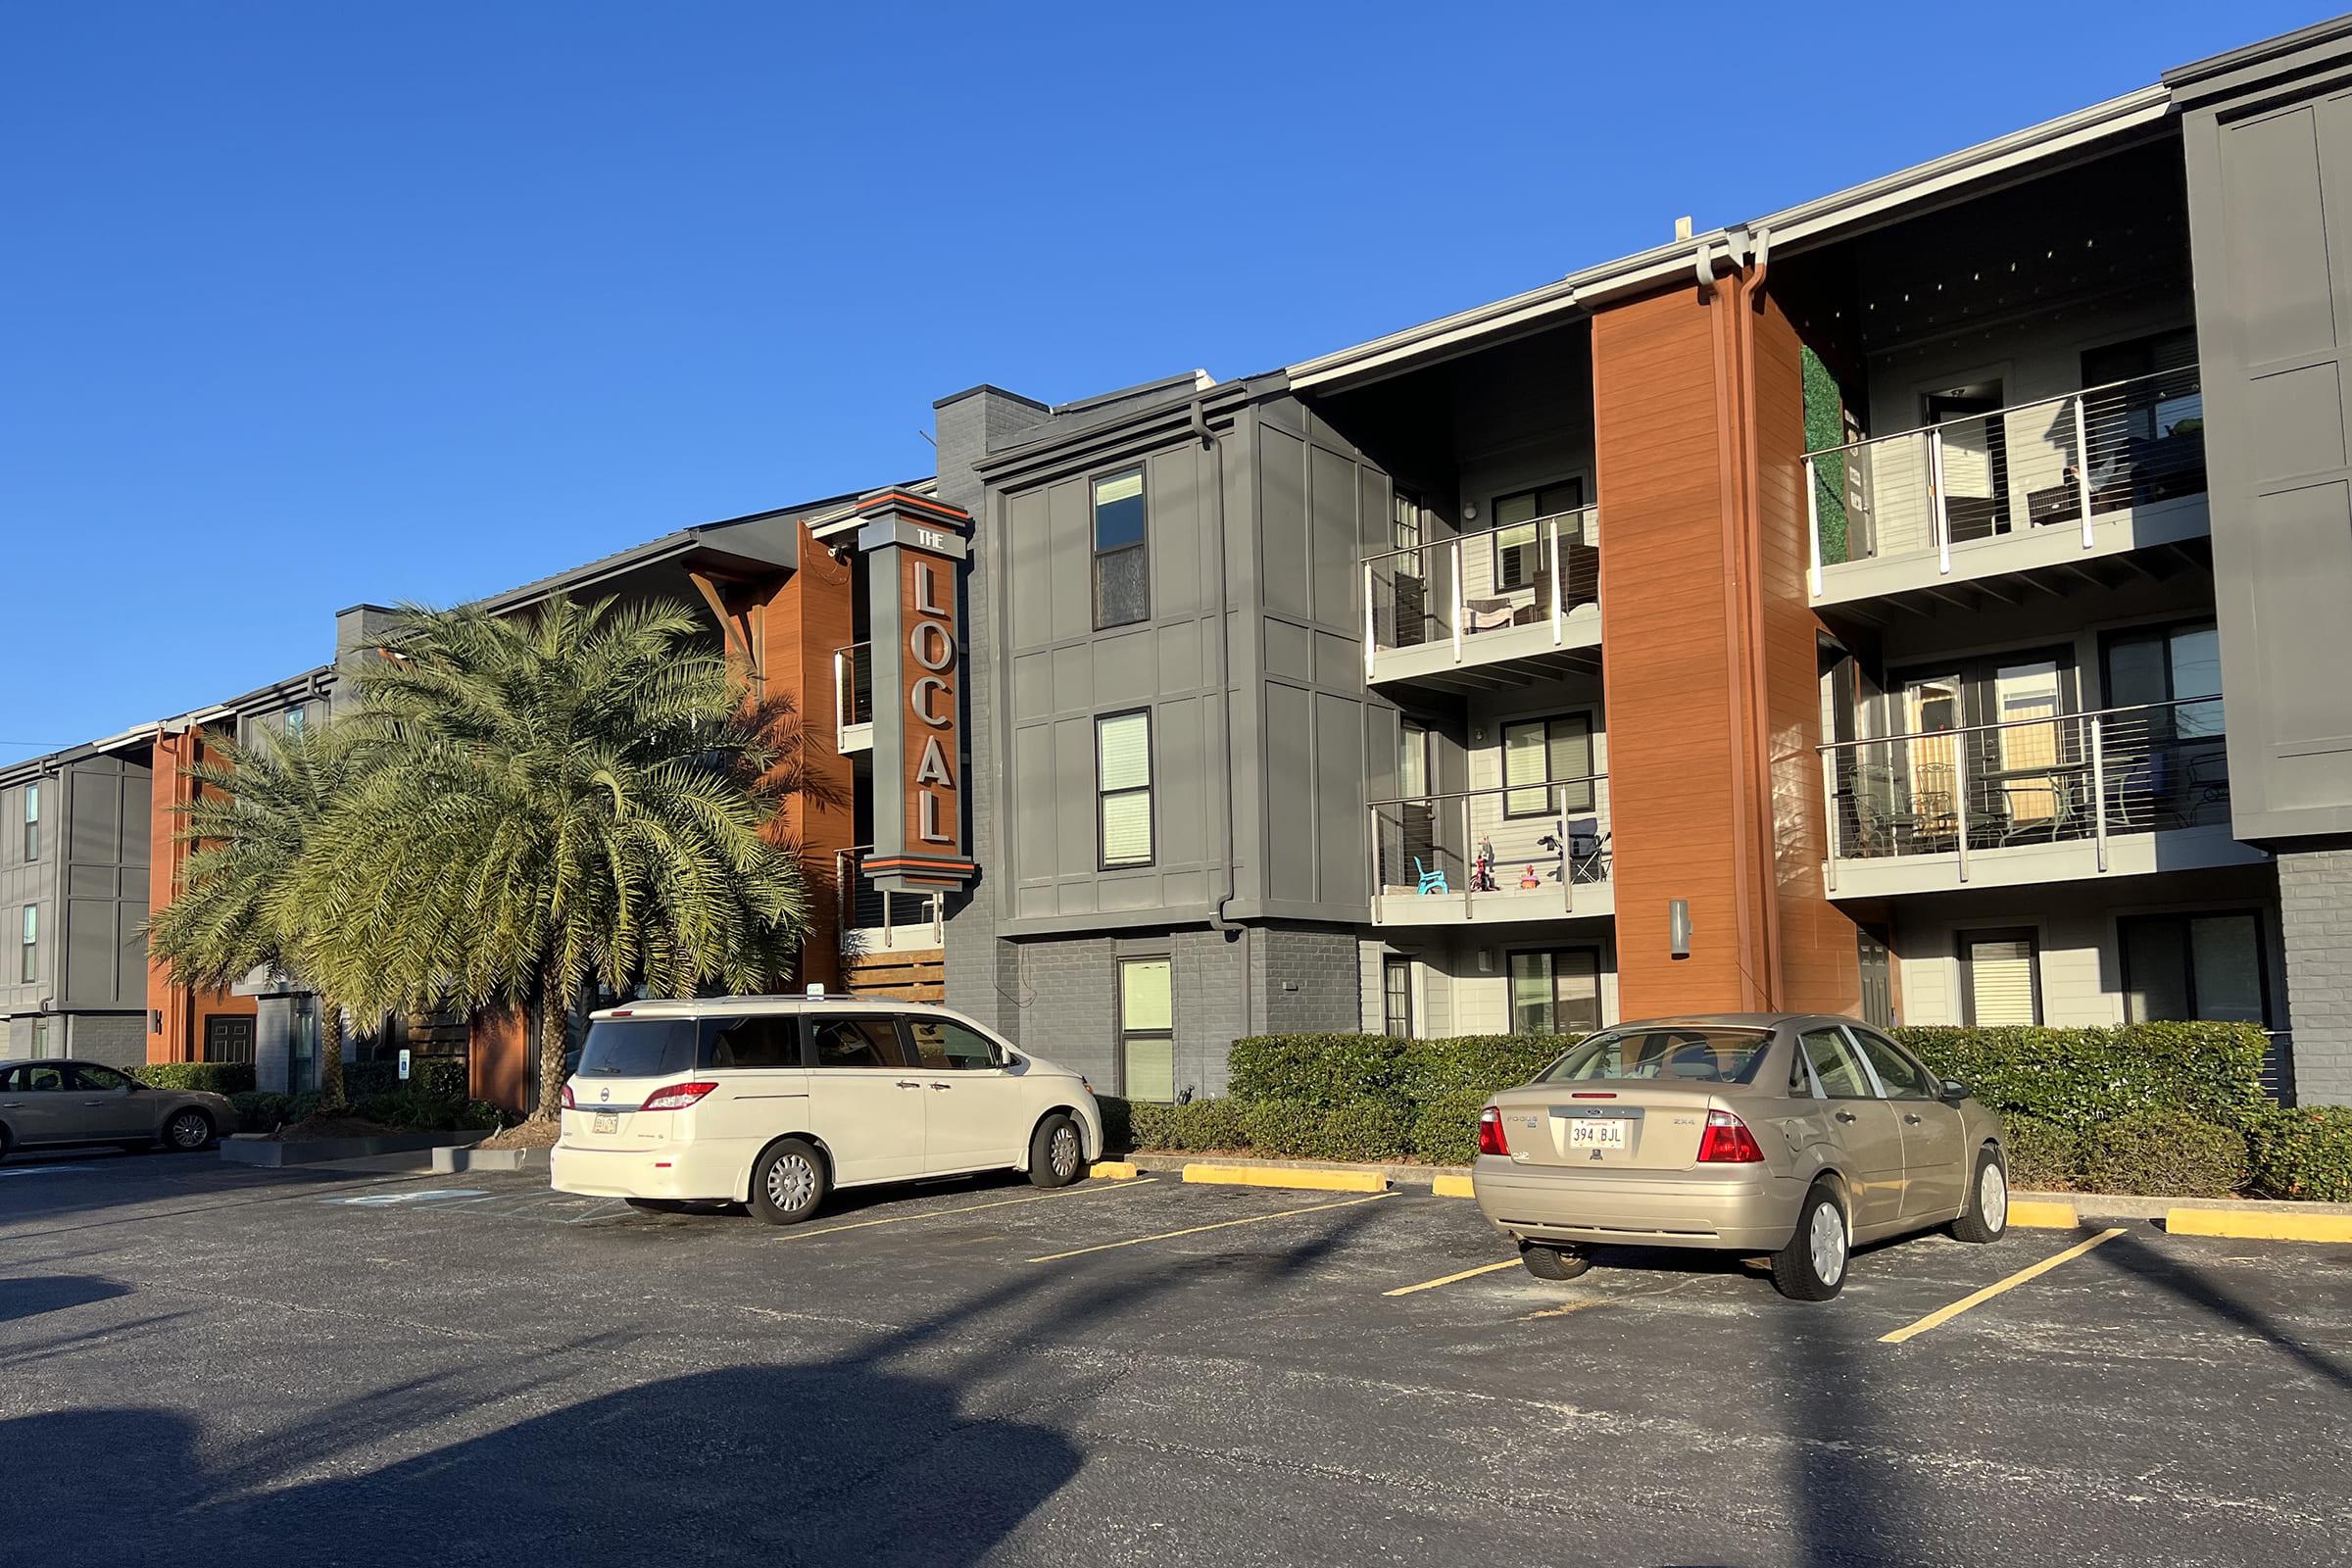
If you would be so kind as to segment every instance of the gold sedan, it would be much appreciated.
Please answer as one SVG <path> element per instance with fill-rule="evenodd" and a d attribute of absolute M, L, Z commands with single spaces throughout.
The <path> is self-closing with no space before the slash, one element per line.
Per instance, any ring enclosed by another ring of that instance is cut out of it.
<path fill-rule="evenodd" d="M 1961 1241 L 1991 1242 L 2006 1231 L 2008 1195 L 1999 1121 L 1959 1083 L 1938 1078 L 1888 1037 L 1851 1018 L 1797 1014 L 1722 1014 L 1626 1023 L 1588 1037 L 1528 1085 L 1496 1094 L 1483 1110 L 1473 1187 L 1481 1211 L 1519 1246 L 1527 1268 L 1542 1279 L 1570 1280 L 1591 1266 L 1590 1249 L 1605 1246 L 1710 1249 L 1770 1255 L 1774 1285 L 1792 1299 L 1825 1300 L 1842 1289 L 1853 1246 L 1946 1224 Z"/>

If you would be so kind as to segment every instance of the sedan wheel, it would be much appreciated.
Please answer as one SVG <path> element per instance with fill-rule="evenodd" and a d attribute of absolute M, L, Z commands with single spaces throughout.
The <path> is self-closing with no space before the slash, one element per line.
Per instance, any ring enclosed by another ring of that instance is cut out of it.
<path fill-rule="evenodd" d="M 175 1112 L 165 1125 L 165 1141 L 175 1151 L 190 1152 L 202 1150 L 213 1138 L 213 1127 L 210 1119 L 203 1111 L 191 1108 Z"/>
<path fill-rule="evenodd" d="M 1815 1273 L 1824 1284 L 1834 1287 L 1842 1279 L 1846 1263 L 1846 1241 L 1843 1223 L 1836 1207 L 1829 1203 L 1815 1208 L 1809 1228 L 1808 1243 L 1811 1262 Z"/>
<path fill-rule="evenodd" d="M 1845 1215 L 1835 1191 L 1827 1184 L 1816 1184 L 1807 1194 L 1790 1240 L 1770 1260 L 1774 1287 L 1790 1299 L 1825 1300 L 1838 1294 L 1848 1269 L 1850 1241 Z"/>
<path fill-rule="evenodd" d="M 1961 1241 L 1982 1244 L 1998 1240 L 2005 1233 L 2009 1199 L 2004 1165 L 1997 1151 L 1988 1147 L 1979 1154 L 1975 1180 L 1970 1190 L 1969 1206 L 1952 1226 L 1952 1234 Z"/>

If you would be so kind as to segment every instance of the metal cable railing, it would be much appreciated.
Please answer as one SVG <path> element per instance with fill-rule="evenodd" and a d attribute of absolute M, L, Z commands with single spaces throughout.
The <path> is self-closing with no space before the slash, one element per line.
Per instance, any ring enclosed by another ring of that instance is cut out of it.
<path fill-rule="evenodd" d="M 1459 660 L 1469 639 L 1516 626 L 1550 625 L 1556 643 L 1563 638 L 1566 616 L 1599 601 L 1597 508 L 1590 507 L 1377 554 L 1363 561 L 1363 594 L 1368 662 L 1373 652 L 1450 642 Z"/>
<path fill-rule="evenodd" d="M 2087 548 L 2099 515 L 2206 490 L 2201 391 L 2198 368 L 2188 366 L 2018 406 L 1811 452 L 1805 456 L 1816 593 L 1822 568 L 1856 562 L 1936 554 L 1947 571 L 1951 545 L 2011 534 L 2027 528 L 2079 527 Z"/>
<path fill-rule="evenodd" d="M 854 725 L 870 724 L 873 718 L 872 655 L 870 642 L 859 642 L 836 650 L 834 656 L 837 729 L 846 729 Z"/>
<path fill-rule="evenodd" d="M 873 885 L 861 869 L 863 859 L 873 852 L 867 844 L 835 853 L 838 929 L 843 932 L 880 932 L 886 941 L 901 930 L 918 929 L 938 941 L 943 908 L 941 896 L 885 891 Z"/>
<path fill-rule="evenodd" d="M 1820 748 L 1830 802 L 1830 860 L 1870 860 L 1939 855 L 1957 856 L 1963 880 L 1969 852 L 2070 841 L 2096 842 L 2101 871 L 2107 869 L 2106 841 L 2117 835 L 2230 823 L 2230 811 L 2222 698 L 2208 697 L 1914 734 L 1833 743 Z"/>
<path fill-rule="evenodd" d="M 1371 803 L 1369 869 L 1375 903 L 1396 899 L 1455 901 L 1465 916 L 1482 900 L 1552 901 L 1562 912 L 1575 912 L 1578 889 L 1608 882 L 1611 874 L 1609 796 L 1605 774 Z"/>

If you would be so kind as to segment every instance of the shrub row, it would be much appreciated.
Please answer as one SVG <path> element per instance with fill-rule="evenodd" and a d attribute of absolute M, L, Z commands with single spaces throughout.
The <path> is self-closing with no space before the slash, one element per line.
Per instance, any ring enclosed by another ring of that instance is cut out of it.
<path fill-rule="evenodd" d="M 256 1083 L 255 1067 L 249 1063 L 201 1062 L 149 1063 L 133 1069 L 133 1075 L 140 1081 L 158 1089 L 204 1091 L 229 1096 L 255 1091 Z"/>
<path fill-rule="evenodd" d="M 349 1112 L 358 1118 L 404 1130 L 432 1131 L 502 1127 L 512 1118 L 488 1102 L 424 1092 L 413 1089 L 362 1096 L 350 1102 Z M 305 1120 L 322 1108 L 322 1096 L 315 1090 L 292 1095 L 248 1090 L 229 1097 L 245 1132 L 266 1133 Z"/>
<path fill-rule="evenodd" d="M 440 1099 L 466 1099 L 470 1087 L 467 1060 L 463 1057 L 412 1057 L 412 1075 L 407 1085 Z M 397 1060 L 378 1060 L 344 1064 L 345 1097 L 355 1102 L 368 1096 L 400 1093 L 404 1086 L 398 1078 Z"/>
<path fill-rule="evenodd" d="M 2166 1196 L 2259 1196 L 2352 1202 L 2352 1107 L 2278 1109 L 2260 1086 L 2267 1046 L 2261 1030 L 2237 1023 L 2155 1023 L 2114 1029 L 1909 1027 L 1895 1032 L 1937 1072 L 1962 1081 L 2003 1117 L 2013 1186 Z M 1111 1148 L 1191 1152 L 1250 1151 L 1270 1157 L 1466 1164 L 1475 1157 L 1477 1113 L 1492 1092 L 1529 1081 L 1571 1042 L 1564 1038 L 1490 1036 L 1419 1041 L 1373 1035 L 1256 1036 L 1235 1042 L 1230 1058 L 1231 1098 L 1171 1105 L 1102 1100 Z"/>

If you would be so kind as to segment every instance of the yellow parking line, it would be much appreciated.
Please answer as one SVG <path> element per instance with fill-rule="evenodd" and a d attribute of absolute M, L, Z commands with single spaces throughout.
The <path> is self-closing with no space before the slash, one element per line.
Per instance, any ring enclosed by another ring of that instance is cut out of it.
<path fill-rule="evenodd" d="M 1900 1344 L 1941 1325 L 1980 1304 L 2085 1253 L 2124 1233 L 2123 1227 L 2109 1229 L 2047 1257 L 1894 1332 L 1882 1336 L 1880 1344 Z"/>
<path fill-rule="evenodd" d="M 1143 1177 L 1131 1182 L 1080 1187 L 1068 1190 L 996 1200 L 952 1208 L 897 1214 L 811 1229 L 797 1229 L 779 1232 L 772 1240 L 781 1241 L 807 1239 L 848 1231 L 921 1219 L 966 1213 L 999 1207 L 1084 1196 L 1131 1191 L 1151 1183 L 1154 1178 Z"/>
<path fill-rule="evenodd" d="M 1497 1271 L 1522 1266 L 1517 1258 L 1476 1267 L 1424 1282 L 1384 1292 L 1383 1297 L 1390 1298 L 1408 1296 Z"/>
<path fill-rule="evenodd" d="M 1071 1250 L 1027 1259 L 1030 1263 L 1043 1263 L 1095 1252 L 1189 1236 L 1231 1227 L 1258 1223 L 1302 1214 L 1360 1204 L 1391 1197 L 1392 1193 L 1385 1192 L 1353 1199 L 1246 1217 Z"/>
<path fill-rule="evenodd" d="M 1523 1315 L 1518 1321 L 1526 1322 L 1568 1315 L 1605 1303 L 1596 1298 L 1572 1301 L 1556 1307 L 1543 1309 Z"/>

